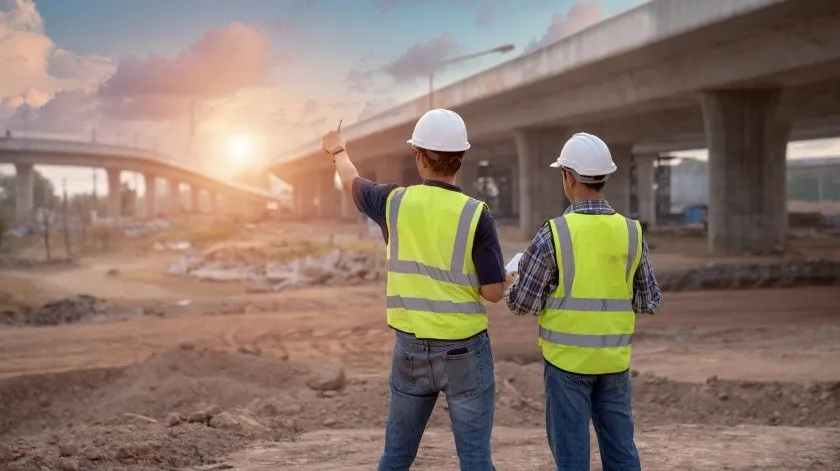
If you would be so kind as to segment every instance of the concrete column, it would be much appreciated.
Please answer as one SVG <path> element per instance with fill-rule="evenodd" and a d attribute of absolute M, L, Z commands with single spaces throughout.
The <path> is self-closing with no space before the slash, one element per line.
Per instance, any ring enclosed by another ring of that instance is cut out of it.
<path fill-rule="evenodd" d="M 755 253 L 775 251 L 782 245 L 787 216 L 786 170 L 785 161 L 790 127 L 778 117 L 779 89 L 757 89 L 753 90 L 723 90 L 702 92 L 701 101 L 709 152 L 709 250 L 715 253 L 728 254 Z"/>
<path fill-rule="evenodd" d="M 155 175 L 151 174 L 143 174 L 145 191 L 144 197 L 145 205 L 145 218 L 152 219 L 157 216 L 157 182 Z"/>
<path fill-rule="evenodd" d="M 472 160 L 463 160 L 461 167 L 456 175 L 456 182 L 462 189 L 465 194 L 475 198 L 477 194 L 475 186 L 478 172 L 478 161 Z"/>
<path fill-rule="evenodd" d="M 646 222 L 648 228 L 656 226 L 656 196 L 654 187 L 655 181 L 655 170 L 654 163 L 658 157 L 658 154 L 635 155 L 634 158 L 636 167 L 637 189 L 637 197 L 639 212 L 639 217 L 641 221 Z"/>
<path fill-rule="evenodd" d="M 200 213 L 201 209 L 200 200 L 201 190 L 198 186 L 194 185 L 190 185 L 190 196 L 191 198 L 190 211 L 196 213 Z"/>
<path fill-rule="evenodd" d="M 329 170 L 322 170 L 317 173 L 317 184 L 318 204 L 317 213 L 319 218 L 323 219 L 339 217 L 341 208 L 341 200 L 340 202 L 341 193 L 335 188 L 334 181 L 334 171 L 331 167 Z"/>
<path fill-rule="evenodd" d="M 631 175 L 630 169 L 631 165 L 631 154 L 632 146 L 627 144 L 617 144 L 611 143 L 608 144 L 613 160 L 617 167 L 617 171 L 611 174 L 605 186 L 604 195 L 614 210 L 623 215 L 629 217 L 630 215 L 630 201 L 631 187 L 630 183 Z"/>
<path fill-rule="evenodd" d="M 404 172 L 407 167 L 407 159 L 403 156 L 390 156 L 379 159 L 376 163 L 375 168 L 375 182 L 385 184 L 393 184 L 404 185 Z"/>
<path fill-rule="evenodd" d="M 518 161 L 519 191 L 519 218 L 522 235 L 529 238 L 549 219 L 560 216 L 568 205 L 562 186 L 562 172 L 558 169 L 549 168 L 549 165 L 556 160 L 568 136 L 565 130 L 556 129 L 554 130 L 519 130 L 514 133 Z"/>
<path fill-rule="evenodd" d="M 311 218 L 315 213 L 314 199 L 317 182 L 314 181 L 315 174 L 311 173 L 306 173 L 297 176 L 293 180 L 293 195 L 295 212 L 296 216 L 305 219 Z"/>
<path fill-rule="evenodd" d="M 27 221 L 31 218 L 34 204 L 34 185 L 33 164 L 15 164 L 16 176 L 16 219 L 19 224 Z"/>
<path fill-rule="evenodd" d="M 215 191 L 210 190 L 209 192 L 208 190 L 209 202 L 209 208 L 211 212 L 215 212 L 218 211 L 219 204 L 218 199 L 218 193 Z"/>
<path fill-rule="evenodd" d="M 181 200 L 180 181 L 175 179 L 169 179 L 169 195 L 168 214 L 172 215 L 176 215 L 180 213 L 181 209 Z"/>
<path fill-rule="evenodd" d="M 115 221 L 120 219 L 121 214 L 121 196 L 120 179 L 121 171 L 117 169 L 106 169 L 108 186 L 107 213 L 107 217 Z"/>
<path fill-rule="evenodd" d="M 357 209 L 354 203 L 350 194 L 345 191 L 340 191 L 340 215 L 341 219 L 346 220 L 352 220 L 356 218 Z"/>

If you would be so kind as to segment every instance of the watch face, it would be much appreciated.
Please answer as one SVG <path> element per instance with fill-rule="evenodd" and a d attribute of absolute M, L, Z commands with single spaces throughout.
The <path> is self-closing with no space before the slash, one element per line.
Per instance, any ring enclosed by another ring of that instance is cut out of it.
<path fill-rule="evenodd" d="M 334 154 L 338 153 L 344 150 L 344 147 L 339 145 L 333 147 L 331 151 Z"/>

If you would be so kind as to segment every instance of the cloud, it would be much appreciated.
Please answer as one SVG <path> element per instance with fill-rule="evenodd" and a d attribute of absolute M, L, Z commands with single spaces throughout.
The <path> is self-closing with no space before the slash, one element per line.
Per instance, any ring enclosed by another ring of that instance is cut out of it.
<path fill-rule="evenodd" d="M 588 27 L 602 19 L 604 11 L 604 6 L 602 2 L 598 0 L 580 0 L 571 6 L 566 14 L 556 13 L 552 16 L 551 22 L 545 34 L 538 40 L 532 41 L 524 51 L 525 54 L 547 46 L 556 42 L 568 36 L 576 33 Z"/>
<path fill-rule="evenodd" d="M 89 79 L 102 78 L 106 77 L 112 73 L 114 69 L 113 61 L 109 57 L 91 55 L 87 56 L 83 56 L 77 55 L 69 51 L 60 48 L 54 50 L 49 58 L 48 67 L 48 73 L 54 77 L 68 79 Z"/>
<path fill-rule="evenodd" d="M 92 102 L 91 97 L 82 98 L 87 94 L 86 89 L 92 88 L 113 71 L 113 65 L 108 58 L 97 56 L 82 56 L 63 49 L 57 49 L 52 40 L 44 33 L 44 24 L 33 0 L 0 0 L 0 127 L 15 128 L 25 126 L 30 130 L 53 131 L 64 129 L 77 129 L 88 121 Z M 75 112 L 73 106 L 79 106 Z"/>
<path fill-rule="evenodd" d="M 161 119 L 172 118 L 185 111 L 184 106 L 176 106 L 166 102 L 193 99 L 201 100 L 225 97 L 250 87 L 266 85 L 269 74 L 278 61 L 277 57 L 270 52 L 270 34 L 265 30 L 234 22 L 224 28 L 209 30 L 196 42 L 172 60 L 153 55 L 146 59 L 131 57 L 120 60 L 116 72 L 99 87 L 99 95 L 103 100 L 104 110 L 112 116 L 128 119 L 133 112 L 135 119 Z"/>
<path fill-rule="evenodd" d="M 390 75 L 397 84 L 410 83 L 418 78 L 427 76 L 431 72 L 437 70 L 442 66 L 445 59 L 459 48 L 452 35 L 447 33 L 424 43 L 419 43 L 411 46 L 399 57 L 384 67 L 384 71 Z"/>
<path fill-rule="evenodd" d="M 94 96 L 87 90 L 79 88 L 70 90 L 61 90 L 42 106 L 33 106 L 23 103 L 16 108 L 14 113 L 8 120 L 12 128 L 45 133 L 73 134 L 86 133 L 92 128 L 94 120 L 98 118 L 97 104 Z"/>
<path fill-rule="evenodd" d="M 250 86 L 263 85 L 272 67 L 272 61 L 269 52 L 270 35 L 265 31 L 236 22 L 226 27 L 207 31 L 200 40 L 178 55 L 173 61 L 154 55 L 144 60 L 134 57 L 129 57 L 120 61 L 116 71 L 100 88 L 100 95 L 109 98 L 126 98 L 150 95 L 188 95 L 206 97 L 217 97 L 227 95 Z"/>

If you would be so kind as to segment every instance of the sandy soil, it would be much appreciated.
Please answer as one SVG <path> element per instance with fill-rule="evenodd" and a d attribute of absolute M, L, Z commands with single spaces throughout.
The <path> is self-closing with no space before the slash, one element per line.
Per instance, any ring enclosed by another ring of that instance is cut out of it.
<path fill-rule="evenodd" d="M 643 469 L 653 471 L 725 469 L 735 471 L 758 470 L 833 470 L 840 454 L 837 444 L 840 439 L 840 431 L 780 427 L 740 426 L 729 428 L 687 425 L 668 425 L 639 430 L 637 441 Z M 372 469 L 371 459 L 379 455 L 384 433 L 378 430 L 355 430 L 349 433 L 344 431 L 321 431 L 304 434 L 295 441 L 258 446 L 233 454 L 226 463 L 241 471 L 278 471 L 302 469 L 322 471 L 359 471 Z M 494 430 L 494 465 L 498 470 L 519 469 L 546 471 L 557 469 L 545 444 L 545 430 L 498 427 Z M 450 430 L 432 429 L 426 431 L 414 470 L 459 469 Z M 597 449 L 597 442 L 592 439 L 592 469 L 600 469 L 600 459 Z"/>
<path fill-rule="evenodd" d="M 177 255 L 164 253 L 145 257 L 111 256 L 88 260 L 76 268 L 6 271 L 1 280 L 14 280 L 15 291 L 53 296 L 84 292 L 122 302 L 157 302 L 168 305 L 190 298 L 193 308 L 168 310 L 162 317 L 140 316 L 117 322 L 39 327 L 0 327 L 0 470 L 70 469 L 99 470 L 217 469 L 372 469 L 380 451 L 387 408 L 387 379 L 393 335 L 384 322 L 384 286 L 378 282 L 355 287 L 309 289 L 266 295 L 242 295 L 241 286 L 199 283 L 159 275 L 166 263 Z M 664 293 L 662 310 L 638 320 L 632 368 L 638 443 L 646 469 L 840 470 L 840 327 L 840 289 L 833 287 L 681 293 Z M 494 453 L 498 469 L 552 469 L 543 431 L 542 361 L 535 339 L 536 319 L 514 317 L 501 304 L 490 307 L 492 341 L 497 362 L 497 413 Z M 445 410 L 440 403 L 434 413 L 415 469 L 457 469 Z M 657 243 L 653 260 L 659 268 L 708 263 L 707 257 L 690 252 L 699 242 L 692 239 Z M 327 363 L 344 365 L 346 385 L 330 395 L 307 388 L 307 379 Z M 806 246 L 836 256 L 840 247 L 818 243 Z M 189 422 L 191 413 L 213 410 L 205 419 Z M 521 250 L 521 242 L 507 241 L 506 252 Z M 117 278 L 104 275 L 112 268 L 120 269 Z M 260 303 L 274 306 L 269 310 L 251 308 Z"/>

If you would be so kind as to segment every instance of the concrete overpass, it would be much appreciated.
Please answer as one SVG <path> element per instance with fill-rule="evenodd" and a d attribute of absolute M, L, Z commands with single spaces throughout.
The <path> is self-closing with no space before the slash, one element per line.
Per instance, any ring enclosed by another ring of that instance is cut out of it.
<path fill-rule="evenodd" d="M 702 142 L 710 151 L 710 184 L 709 250 L 720 253 L 773 250 L 782 240 L 786 210 L 784 198 L 786 142 L 799 136 L 833 137 L 840 126 L 840 2 L 825 0 L 655 0 L 600 23 L 545 48 L 520 57 L 434 92 L 438 106 L 457 110 L 466 121 L 475 150 L 469 151 L 463 170 L 464 181 L 472 181 L 479 160 L 488 160 L 511 170 L 520 228 L 529 235 L 545 220 L 560 213 L 564 205 L 558 173 L 545 170 L 570 134 L 584 129 L 606 139 L 620 168 L 608 185 L 607 197 L 619 211 L 628 212 L 631 198 L 631 156 L 635 157 L 638 187 L 648 188 L 654 158 L 642 152 L 680 150 L 682 142 Z M 426 98 L 422 97 L 344 129 L 352 155 L 364 173 L 381 181 L 402 182 L 404 169 L 411 165 L 405 141 L 418 117 L 426 110 Z M 277 157 L 272 170 L 297 188 L 296 205 L 301 213 L 310 211 L 315 194 L 335 208 L 343 207 L 329 182 L 332 164 L 315 142 Z M 646 191 L 637 194 L 642 209 L 651 195 Z"/>
<path fill-rule="evenodd" d="M 236 183 L 152 151 L 121 146 L 58 140 L 0 137 L 0 164 L 14 164 L 16 170 L 17 188 L 17 200 L 16 215 L 19 221 L 28 220 L 33 209 L 33 169 L 35 165 L 46 165 L 100 167 L 106 169 L 108 185 L 107 216 L 113 219 L 121 217 L 120 175 L 123 170 L 143 174 L 146 191 L 144 198 L 144 215 L 151 218 L 157 215 L 156 199 L 157 180 L 162 178 L 169 182 L 170 203 L 165 212 L 172 214 L 180 211 L 180 184 L 185 183 L 191 187 L 191 210 L 199 211 L 200 191 L 205 190 L 210 194 L 211 207 L 215 208 L 219 194 L 237 201 L 260 202 L 276 201 L 279 196 L 267 190 Z"/>

